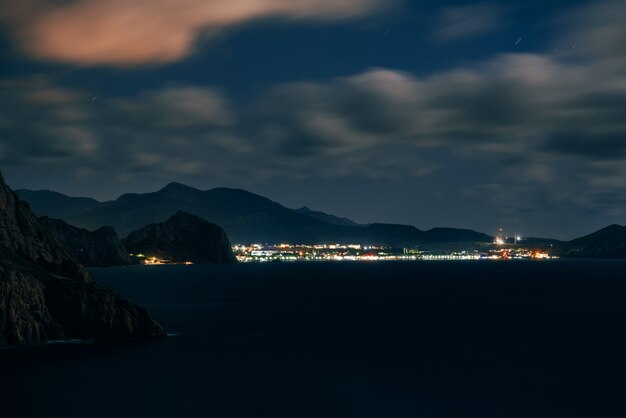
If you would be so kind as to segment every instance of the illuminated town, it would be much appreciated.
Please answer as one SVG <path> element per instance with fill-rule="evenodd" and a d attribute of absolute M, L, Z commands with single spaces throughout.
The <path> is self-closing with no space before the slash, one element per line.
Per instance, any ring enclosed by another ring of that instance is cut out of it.
<path fill-rule="evenodd" d="M 233 252 L 239 262 L 247 263 L 254 262 L 260 263 L 267 262 L 305 262 L 350 261 L 372 262 L 379 261 L 410 261 L 425 260 L 434 261 L 489 260 L 518 260 L 522 259 L 533 260 L 559 258 L 550 255 L 545 248 L 539 248 L 535 245 L 525 245 L 522 237 L 515 235 L 511 237 L 505 236 L 501 227 L 492 242 L 478 243 L 457 243 L 455 249 L 451 249 L 454 245 L 444 244 L 437 247 L 428 246 L 394 247 L 375 245 L 347 244 L 292 244 L 284 243 L 276 245 L 266 244 L 237 244 L 232 246 Z M 130 256 L 140 264 L 149 266 L 178 264 L 191 265 L 192 261 L 177 261 L 144 254 L 130 254 Z"/>
<path fill-rule="evenodd" d="M 335 261 L 361 261 L 366 262 L 377 261 L 452 260 L 499 260 L 522 259 L 544 259 L 555 258 L 544 252 L 539 250 L 525 248 L 519 245 L 510 245 L 504 242 L 497 241 L 487 245 L 481 250 L 447 251 L 428 251 L 415 248 L 395 248 L 379 246 L 364 246 L 357 244 L 347 244 L 293 245 L 289 244 L 271 245 L 252 244 L 248 245 L 234 245 L 233 250 L 239 262 L 272 262 Z"/>
<path fill-rule="evenodd" d="M 194 264 L 190 261 L 184 261 L 180 262 L 168 259 L 163 259 L 158 257 L 152 256 L 147 256 L 143 254 L 128 254 L 132 259 L 136 259 L 140 264 L 151 266 L 156 265 L 169 265 L 176 264 L 189 265 Z"/>

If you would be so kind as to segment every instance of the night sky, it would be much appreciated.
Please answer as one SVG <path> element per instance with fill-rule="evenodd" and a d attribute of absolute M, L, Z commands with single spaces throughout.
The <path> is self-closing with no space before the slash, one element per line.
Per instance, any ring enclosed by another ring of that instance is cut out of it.
<path fill-rule="evenodd" d="M 203 189 L 221 186 L 245 188 L 291 207 L 307 206 L 363 222 L 409 223 L 424 229 L 436 226 L 467 227 L 494 234 L 499 227 L 520 235 L 572 238 L 613 223 L 626 224 L 626 1 L 474 2 L 359 0 L 0 0 L 0 167 L 12 188 L 46 189 L 109 200 L 123 193 L 155 191 L 173 180 Z"/>

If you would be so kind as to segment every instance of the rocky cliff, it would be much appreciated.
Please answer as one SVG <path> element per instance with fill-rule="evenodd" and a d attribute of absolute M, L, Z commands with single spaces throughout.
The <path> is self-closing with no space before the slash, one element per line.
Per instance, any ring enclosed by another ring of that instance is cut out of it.
<path fill-rule="evenodd" d="M 102 227 L 92 232 L 85 229 L 74 227 L 61 220 L 47 217 L 40 217 L 39 222 L 51 232 L 73 253 L 82 265 L 90 267 L 102 267 L 130 265 L 132 262 L 126 249 L 119 239 L 115 230 L 111 227 Z"/>
<path fill-rule="evenodd" d="M 152 224 L 131 233 L 123 242 L 130 253 L 141 253 L 146 255 L 179 262 L 186 261 L 197 263 L 229 263 L 236 262 L 229 240 L 222 228 L 197 216 L 182 212 L 178 212 L 165 222 Z"/>
<path fill-rule="evenodd" d="M 54 235 L 41 225 L 28 206 L 19 199 L 15 193 L 8 188 L 0 173 L 0 345 L 37 344 L 51 339 L 74 338 L 130 338 L 163 336 L 164 332 L 160 325 L 154 321 L 146 311 L 94 283 L 75 257 Z"/>

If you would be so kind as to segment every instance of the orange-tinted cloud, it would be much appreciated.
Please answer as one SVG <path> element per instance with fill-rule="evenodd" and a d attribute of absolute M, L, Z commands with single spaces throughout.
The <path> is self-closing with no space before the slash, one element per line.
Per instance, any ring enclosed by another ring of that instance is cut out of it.
<path fill-rule="evenodd" d="M 324 21 L 357 17 L 374 11 L 391 1 L 377 0 L 84 0 L 56 3 L 26 0 L 17 5 L 0 1 L 0 21 L 10 26 L 24 52 L 37 58 L 83 65 L 134 66 L 144 64 L 173 62 L 184 58 L 192 53 L 199 38 L 213 34 L 223 28 L 259 18 L 272 17 L 295 20 L 306 19 Z"/>

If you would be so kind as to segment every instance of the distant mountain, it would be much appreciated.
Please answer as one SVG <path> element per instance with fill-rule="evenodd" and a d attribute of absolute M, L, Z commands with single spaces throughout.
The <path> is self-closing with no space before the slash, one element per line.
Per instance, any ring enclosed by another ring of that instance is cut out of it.
<path fill-rule="evenodd" d="M 77 215 L 85 211 L 99 206 L 102 203 L 92 198 L 78 197 L 72 197 L 56 192 L 48 190 L 35 191 L 24 189 L 14 191 L 21 199 L 27 201 L 34 213 L 38 216 L 47 216 L 55 218 L 68 217 Z"/>
<path fill-rule="evenodd" d="M 425 232 L 408 225 L 384 224 L 354 225 L 348 220 L 309 210 L 293 210 L 262 196 L 240 189 L 219 188 L 203 191 L 178 183 L 171 183 L 159 191 L 141 194 L 126 194 L 114 201 L 105 202 L 78 214 L 59 217 L 73 225 L 91 230 L 107 225 L 113 226 L 122 237 L 149 224 L 163 222 L 178 211 L 182 211 L 199 216 L 222 227 L 233 243 L 344 243 L 376 244 L 394 246 L 413 245 L 422 242 L 450 240 L 456 242 L 478 239 L 485 242 L 492 241 L 490 236 L 467 230 L 437 228 Z"/>
<path fill-rule="evenodd" d="M 519 245 L 536 249 L 546 250 L 563 243 L 564 242 L 556 239 L 536 237 L 525 237 L 520 241 L 518 243 Z"/>
<path fill-rule="evenodd" d="M 338 217 L 333 215 L 328 214 L 320 211 L 316 211 L 312 210 L 305 206 L 305 207 L 293 210 L 300 214 L 307 216 L 325 223 L 333 225 L 350 226 L 364 226 L 359 224 L 358 224 L 347 218 Z"/>
<path fill-rule="evenodd" d="M 190 261 L 196 263 L 233 263 L 237 261 L 233 253 L 231 245 L 223 229 L 216 225 L 194 215 L 179 211 L 163 223 L 151 224 L 131 233 L 123 242 L 132 253 L 141 253 L 149 257 L 155 257 L 179 262 Z"/>
<path fill-rule="evenodd" d="M 588 235 L 567 242 L 563 242 L 555 245 L 551 251 L 551 254 L 562 257 L 573 258 L 626 258 L 626 226 L 623 226 L 614 224 Z"/>
<path fill-rule="evenodd" d="M 163 222 L 179 210 L 199 216 L 224 228 L 232 242 L 275 242 L 283 240 L 294 240 L 315 231 L 318 224 L 326 225 L 291 210 L 264 197 L 239 189 L 218 188 L 205 191 L 198 190 L 178 183 L 171 183 L 157 192 L 141 194 L 125 194 L 115 201 L 102 205 L 76 216 L 65 219 L 72 224 L 89 229 L 93 229 L 103 225 L 113 225 L 122 236 L 149 224 Z"/>
<path fill-rule="evenodd" d="M 81 228 L 75 227 L 61 220 L 47 217 L 40 217 L 39 222 L 50 231 L 74 254 L 81 264 L 88 267 L 98 267 L 121 266 L 133 264 L 126 249 L 120 241 L 114 228 L 107 226 L 102 227 L 92 232 Z"/>
<path fill-rule="evenodd" d="M 444 228 L 438 227 L 426 231 L 424 240 L 428 242 L 438 243 L 445 242 L 492 242 L 493 238 L 483 233 L 477 232 L 472 230 L 452 228 Z"/>

